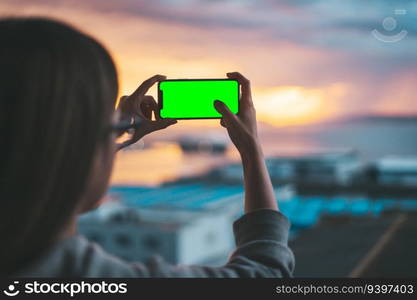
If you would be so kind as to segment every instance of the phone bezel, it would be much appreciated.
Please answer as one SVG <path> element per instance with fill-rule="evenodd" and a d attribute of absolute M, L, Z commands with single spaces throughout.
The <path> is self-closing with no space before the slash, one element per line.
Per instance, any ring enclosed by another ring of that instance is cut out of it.
<path fill-rule="evenodd" d="M 200 78 L 196 79 L 169 79 L 163 80 L 158 82 L 158 106 L 159 110 L 158 113 L 160 118 L 163 119 L 190 120 L 207 119 L 221 119 L 221 117 L 200 117 L 178 118 L 165 118 L 161 117 L 160 112 L 163 106 L 163 99 L 162 92 L 160 88 L 160 83 L 170 81 L 233 81 L 237 82 L 238 86 L 238 93 L 237 97 L 238 101 L 238 110 L 236 114 L 237 115 L 239 114 L 240 110 L 240 85 L 238 81 L 234 79 L 225 78 L 215 79 L 211 78 L 209 79 Z"/>

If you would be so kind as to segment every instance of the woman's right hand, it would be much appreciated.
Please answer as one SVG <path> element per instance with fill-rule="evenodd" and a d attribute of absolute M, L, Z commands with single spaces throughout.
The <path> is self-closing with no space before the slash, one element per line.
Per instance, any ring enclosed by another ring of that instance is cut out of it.
<path fill-rule="evenodd" d="M 249 80 L 239 73 L 237 72 L 227 73 L 227 77 L 238 81 L 241 87 L 241 90 L 239 102 L 240 108 L 237 115 L 233 114 L 227 106 L 222 102 L 218 100 L 214 101 L 214 105 L 216 109 L 222 116 L 220 124 L 227 129 L 229 135 L 232 141 L 240 153 L 243 154 L 250 153 L 259 146 L 256 119 L 256 112 L 252 100 L 250 84 Z"/>
<path fill-rule="evenodd" d="M 249 80 L 237 72 L 227 74 L 228 78 L 237 80 L 241 84 L 240 106 L 240 110 L 237 115 L 233 114 L 225 104 L 219 101 L 215 101 L 215 108 L 222 116 L 221 125 L 227 128 L 230 137 L 240 153 L 243 165 L 245 193 L 245 212 L 249 212 L 261 209 L 267 209 L 278 210 L 278 207 L 274 191 L 266 165 L 258 138 L 256 120 L 256 113 L 252 102 L 250 86 Z"/>

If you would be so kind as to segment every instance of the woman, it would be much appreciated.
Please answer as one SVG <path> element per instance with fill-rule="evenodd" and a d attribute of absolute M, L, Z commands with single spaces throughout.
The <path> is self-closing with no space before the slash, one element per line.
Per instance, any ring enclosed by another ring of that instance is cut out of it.
<path fill-rule="evenodd" d="M 177 121 L 159 119 L 155 100 L 146 94 L 150 87 L 166 77 L 157 74 L 142 83 L 132 95 L 122 97 L 118 111 L 114 111 L 118 88 L 116 68 L 108 52 L 94 39 L 64 24 L 51 20 L 32 18 L 17 18 L 0 20 L 0 122 L 2 146 L 1 150 L 0 184 L 1 206 L 0 212 L 2 245 L 0 249 L 0 275 L 45 277 L 58 276 L 93 277 L 291 277 L 295 260 L 287 244 L 289 221 L 279 212 L 257 134 L 255 112 L 252 102 L 249 81 L 238 73 L 227 73 L 228 77 L 239 81 L 241 88 L 241 111 L 237 117 L 220 101 L 213 103 L 222 116 L 221 125 L 226 128 L 241 156 L 244 169 L 245 198 L 244 202 L 245 214 L 233 224 L 237 247 L 226 265 L 215 268 L 199 266 L 174 266 L 157 259 L 147 263 L 129 263 L 105 252 L 97 245 L 76 234 L 76 216 L 96 207 L 107 189 L 116 150 L 137 141 L 145 135 L 172 125 Z M 116 145 L 116 137 L 129 129 L 134 130 L 132 139 L 121 145 Z"/>

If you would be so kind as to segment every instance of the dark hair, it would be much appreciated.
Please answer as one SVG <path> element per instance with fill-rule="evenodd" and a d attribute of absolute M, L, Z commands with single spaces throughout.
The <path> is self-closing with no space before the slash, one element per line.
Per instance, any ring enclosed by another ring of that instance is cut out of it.
<path fill-rule="evenodd" d="M 62 23 L 42 18 L 13 18 L 0 20 L 0 202 L 0 275 L 6 275 L 28 262 L 33 256 L 49 247 L 66 225 L 74 213 L 86 186 L 92 167 L 94 156 L 103 140 L 103 134 L 110 125 L 118 90 L 117 73 L 113 62 L 107 51 L 94 39 Z"/>

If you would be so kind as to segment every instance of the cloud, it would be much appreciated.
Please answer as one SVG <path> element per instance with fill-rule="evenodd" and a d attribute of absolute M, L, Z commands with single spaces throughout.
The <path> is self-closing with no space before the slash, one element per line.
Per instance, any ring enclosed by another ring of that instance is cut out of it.
<path fill-rule="evenodd" d="M 91 0 L 54 0 L 22 1 L 4 0 L 0 3 L 0 14 L 46 15 L 65 20 L 96 36 L 110 48 L 118 63 L 121 75 L 123 94 L 133 90 L 139 81 L 156 72 L 164 73 L 171 77 L 218 77 L 231 70 L 239 70 L 246 74 L 263 96 L 284 86 L 309 94 L 311 90 L 320 97 L 305 97 L 306 101 L 312 99 L 324 107 L 332 107 L 327 115 L 362 114 L 369 112 L 417 112 L 409 103 L 417 91 L 410 74 L 417 70 L 417 22 L 417 1 L 349 0 L 344 1 L 320 0 L 299 1 L 247 0 L 220 1 L 204 0 L 123 0 L 113 1 Z M 398 20 L 398 29 L 403 28 L 408 31 L 407 37 L 398 43 L 390 44 L 380 42 L 371 35 L 372 28 L 382 30 L 382 20 L 388 16 L 393 16 Z M 330 92 L 333 86 L 343 86 L 343 93 L 336 96 Z M 407 9 L 407 15 L 395 16 L 394 9 Z"/>

